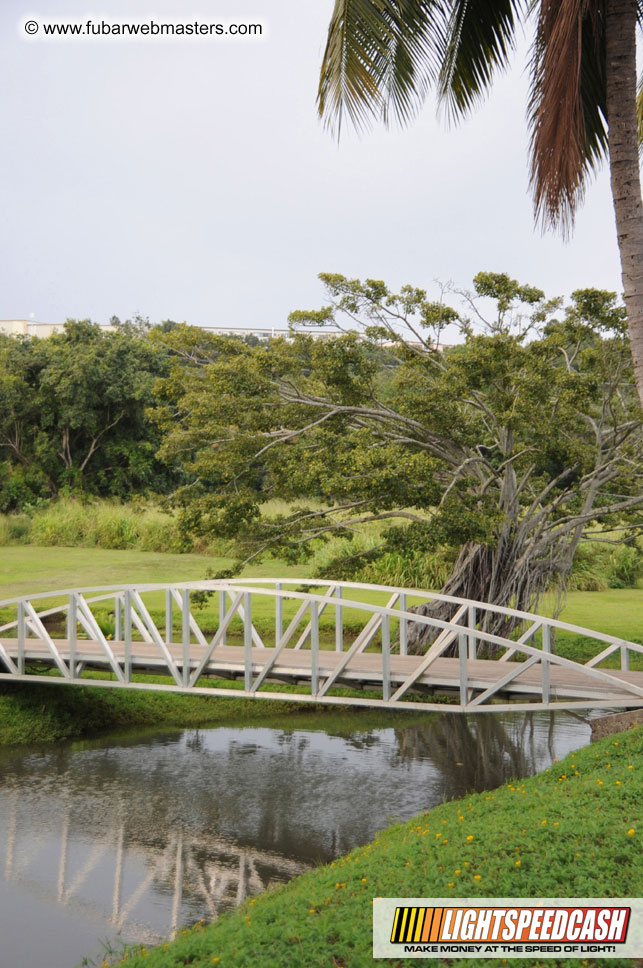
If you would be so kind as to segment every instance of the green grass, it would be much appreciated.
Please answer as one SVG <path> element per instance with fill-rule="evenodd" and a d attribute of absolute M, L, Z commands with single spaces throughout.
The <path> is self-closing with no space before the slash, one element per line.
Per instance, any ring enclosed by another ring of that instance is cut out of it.
<path fill-rule="evenodd" d="M 607 589 L 603 591 L 578 591 L 569 593 L 563 612 L 558 616 L 560 620 L 635 641 L 643 642 L 643 588 L 628 589 Z M 550 614 L 551 600 L 546 598 L 542 607 L 543 614 Z"/>
<path fill-rule="evenodd" d="M 248 902 L 214 924 L 183 932 L 174 942 L 151 949 L 129 953 L 123 961 L 131 968 L 207 968 L 287 968 L 372 968 L 372 897 L 601 897 L 638 896 L 643 892 L 643 859 L 641 809 L 643 798 L 643 728 L 637 727 L 576 752 L 535 777 L 444 804 L 401 825 L 385 829 L 374 842 Z M 624 959 L 592 960 L 590 964 L 616 967 L 635 963 Z M 486 959 L 457 960 L 464 967 L 490 965 Z M 579 961 L 547 959 L 548 968 L 561 964 L 578 965 Z M 416 960 L 390 961 L 386 964 L 415 965 Z M 512 961 L 522 968 L 528 961 Z"/>
<path fill-rule="evenodd" d="M 192 554 L 154 553 L 134 550 L 106 550 L 94 548 L 12 546 L 0 548 L 0 597 L 5 598 L 59 589 L 97 585 L 177 581 L 202 579 L 207 567 L 220 569 L 230 563 L 228 559 Z"/>
<path fill-rule="evenodd" d="M 198 580 L 203 578 L 207 568 L 217 570 L 228 566 L 230 559 L 197 554 L 150 553 L 133 550 L 115 550 L 21 546 L 0 548 L 0 598 L 82 586 Z M 633 589 L 609 589 L 598 592 L 570 592 L 560 620 L 635 640 L 643 637 L 643 588 Z M 257 566 L 247 568 L 242 575 L 249 577 L 309 577 L 309 567 L 286 565 L 282 561 L 269 560 Z M 363 593 L 363 601 L 382 601 L 382 595 Z M 542 612 L 551 615 L 552 599 L 544 599 Z M 263 609 L 266 619 L 272 621 L 272 606 L 267 603 Z M 215 611 L 215 602 L 202 614 L 212 617 Z"/>
<path fill-rule="evenodd" d="M 207 569 L 218 570 L 230 564 L 230 560 L 197 554 L 157 554 L 147 552 L 76 548 L 37 548 L 30 545 L 0 548 L 0 599 L 67 588 L 124 584 L 177 582 L 203 579 Z M 250 566 L 242 572 L 243 577 L 287 578 L 305 578 L 311 573 L 305 567 L 289 565 L 277 560 L 269 560 L 257 566 Z M 253 620 L 259 631 L 274 631 L 274 601 L 268 596 L 258 596 L 253 602 Z M 215 629 L 218 621 L 218 603 L 214 595 L 204 608 L 195 613 L 204 630 Z M 362 627 L 366 613 L 344 608 L 344 622 L 347 627 Z M 149 606 L 153 616 L 161 622 L 164 606 L 164 595 L 150 596 Z M 384 604 L 388 597 L 385 593 L 364 591 L 358 594 L 361 601 Z M 334 628 L 334 617 L 329 609 L 320 619 L 321 629 Z M 284 606 L 284 621 L 288 620 L 296 610 L 298 603 L 292 602 Z"/>

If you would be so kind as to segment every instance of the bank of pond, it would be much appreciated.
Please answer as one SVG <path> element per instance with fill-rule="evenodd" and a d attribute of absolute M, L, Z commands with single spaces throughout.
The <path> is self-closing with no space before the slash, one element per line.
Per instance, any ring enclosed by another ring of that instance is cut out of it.
<path fill-rule="evenodd" d="M 1 738 L 25 743 L 0 750 L 0 922 L 3 965 L 66 968 L 120 964 L 158 968 L 221 966 L 360 968 L 372 965 L 372 902 L 373 897 L 640 896 L 643 892 L 643 730 L 638 726 L 590 745 L 592 715 L 542 712 L 475 716 L 395 714 L 327 709 L 314 712 L 290 705 L 108 690 L 7 685 L 0 692 Z M 84 726 L 85 732 L 128 727 L 128 731 L 73 740 Z M 611 968 L 630 963 L 609 959 Z"/>

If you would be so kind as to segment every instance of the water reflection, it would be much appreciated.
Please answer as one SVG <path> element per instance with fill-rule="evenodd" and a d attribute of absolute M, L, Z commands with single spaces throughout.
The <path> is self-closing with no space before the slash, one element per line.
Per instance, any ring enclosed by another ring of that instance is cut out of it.
<path fill-rule="evenodd" d="M 502 716 L 436 717 L 419 725 L 334 736 L 321 732 L 261 728 L 190 731 L 62 746 L 6 756 L 0 762 L 0 867 L 9 890 L 1 894 L 0 915 L 4 951 L 14 965 L 47 963 L 53 968 L 68 968 L 95 947 L 95 938 L 120 935 L 128 940 L 153 941 L 203 917 L 211 919 L 273 883 L 283 881 L 372 839 L 376 832 L 393 819 L 403 820 L 441 801 L 474 790 L 489 789 L 512 777 L 528 775 L 589 740 L 589 723 L 562 713 Z M 75 923 L 73 932 L 63 932 L 53 951 L 49 926 L 62 912 Z M 42 939 L 16 928 L 16 919 L 29 919 L 32 905 L 39 907 L 31 923 L 42 924 Z"/>

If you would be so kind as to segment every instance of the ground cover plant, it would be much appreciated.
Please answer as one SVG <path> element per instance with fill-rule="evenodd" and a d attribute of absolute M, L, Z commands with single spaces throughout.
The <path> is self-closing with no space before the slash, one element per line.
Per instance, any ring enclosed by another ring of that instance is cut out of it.
<path fill-rule="evenodd" d="M 234 968 L 314 968 L 364 968 L 372 966 L 372 898 L 377 897 L 612 897 L 640 895 L 643 888 L 643 853 L 640 842 L 643 831 L 640 806 L 643 799 L 643 728 L 637 726 L 625 733 L 614 735 L 575 752 L 535 777 L 511 782 L 498 789 L 451 801 L 381 833 L 374 842 L 352 850 L 348 855 L 254 899 L 212 925 L 201 924 L 166 945 L 129 952 L 120 963 L 136 968 L 176 968 L 180 966 Z M 634 962 L 621 959 L 587 959 L 588 964 L 621 968 Z M 465 968 L 489 965 L 485 959 L 457 960 Z M 578 965 L 582 962 L 553 959 L 547 965 Z M 414 965 L 413 960 L 386 963 Z"/>

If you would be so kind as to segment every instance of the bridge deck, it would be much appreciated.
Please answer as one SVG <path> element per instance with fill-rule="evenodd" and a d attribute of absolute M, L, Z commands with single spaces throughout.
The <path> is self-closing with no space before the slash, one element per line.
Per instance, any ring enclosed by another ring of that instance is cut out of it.
<path fill-rule="evenodd" d="M 569 668 L 552 665 L 549 670 L 551 698 L 613 699 L 618 700 L 636 699 L 632 692 L 618 687 L 618 681 L 611 683 L 599 680 L 584 671 L 583 667 Z M 382 654 L 363 652 L 352 656 L 335 683 L 356 686 L 382 685 Z M 297 683 L 311 679 L 312 653 L 307 649 L 284 649 L 274 662 L 268 678 Z M 467 666 L 467 687 L 472 690 L 485 690 L 499 682 L 521 664 L 509 661 L 469 659 Z M 459 659 L 440 657 L 417 679 L 417 685 L 442 690 L 459 690 L 461 682 Z M 245 671 L 244 647 L 227 645 L 215 648 L 203 674 L 208 676 L 229 677 L 243 676 Z M 136 641 L 132 643 L 131 661 L 133 670 L 167 671 L 167 666 L 156 645 Z M 542 671 L 539 664 L 524 670 L 502 688 L 503 694 L 540 694 L 542 687 Z M 390 682 L 394 687 L 403 682 L 420 666 L 426 656 L 410 656 L 390 655 Z M 87 664 L 108 666 L 99 641 L 79 639 L 76 644 L 76 660 Z M 346 658 L 345 653 L 321 649 L 317 655 L 320 683 Z M 29 638 L 25 644 L 25 659 L 52 662 L 52 657 L 43 639 Z M 643 672 L 618 669 L 602 669 L 613 678 L 643 688 Z M 252 677 L 258 675 L 276 651 L 271 648 L 252 648 Z M 190 643 L 190 667 L 195 669 L 206 651 L 202 645 Z M 177 664 L 182 665 L 182 644 L 172 643 L 166 646 Z M 118 662 L 124 661 L 124 643 L 111 640 L 109 644 Z M 53 639 L 62 659 L 69 660 L 69 644 L 67 640 Z M 1 643 L 12 658 L 17 656 L 17 639 L 1 639 Z"/>

